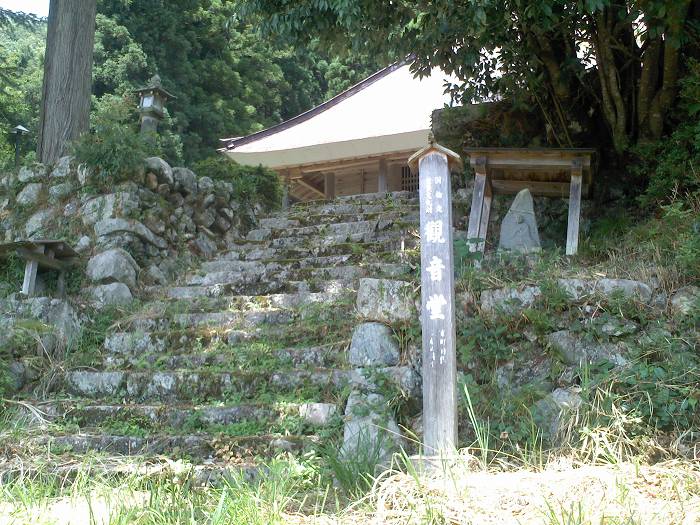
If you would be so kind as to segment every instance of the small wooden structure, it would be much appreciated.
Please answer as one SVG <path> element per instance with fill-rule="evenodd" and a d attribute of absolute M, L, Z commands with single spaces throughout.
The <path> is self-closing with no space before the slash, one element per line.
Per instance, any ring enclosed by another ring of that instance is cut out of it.
<path fill-rule="evenodd" d="M 468 239 L 480 239 L 477 243 L 472 244 L 473 251 L 483 251 L 487 232 L 492 198 L 495 193 L 514 194 L 527 187 L 533 195 L 569 198 L 569 207 L 566 250 L 567 255 L 575 255 L 578 247 L 580 212 L 580 203 L 582 195 L 589 197 L 593 174 L 591 167 L 591 160 L 595 151 L 591 149 L 575 148 L 564 149 L 502 148 L 465 148 L 465 152 L 470 158 L 470 163 L 475 171 L 475 182 L 468 228 Z"/>
<path fill-rule="evenodd" d="M 78 253 L 64 241 L 56 240 L 27 240 L 9 243 L 0 244 L 0 256 L 12 252 L 16 252 L 18 256 L 26 261 L 24 280 L 21 293 L 29 298 L 35 292 L 37 272 L 39 267 L 49 268 L 58 271 L 58 293 L 63 296 L 65 292 L 65 272 L 77 263 Z"/>

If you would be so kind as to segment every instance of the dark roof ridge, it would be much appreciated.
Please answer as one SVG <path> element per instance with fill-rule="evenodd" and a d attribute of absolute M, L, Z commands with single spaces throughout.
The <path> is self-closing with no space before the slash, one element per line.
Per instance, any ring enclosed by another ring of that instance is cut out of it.
<path fill-rule="evenodd" d="M 219 139 L 227 144 L 218 151 L 234 150 L 236 146 L 244 145 L 285 130 L 309 119 L 329 109 L 366 88 L 382 78 L 402 67 L 410 62 L 410 56 L 408 58 L 395 62 L 373 74 L 330 99 L 296 116 L 281 123 L 252 134 L 246 136 L 235 138 Z"/>

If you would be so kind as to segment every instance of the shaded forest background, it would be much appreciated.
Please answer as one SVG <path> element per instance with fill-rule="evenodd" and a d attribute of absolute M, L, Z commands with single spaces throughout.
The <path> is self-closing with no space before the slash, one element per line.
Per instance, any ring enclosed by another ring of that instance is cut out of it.
<path fill-rule="evenodd" d="M 165 87 L 178 98 L 169 104 L 167 120 L 162 130 L 162 151 L 170 162 L 192 164 L 212 155 L 221 138 L 239 136 L 260 130 L 294 116 L 335 95 L 384 65 L 367 55 L 336 50 L 331 54 L 315 41 L 295 48 L 284 39 L 258 33 L 253 23 L 237 14 L 237 2 L 218 0 L 171 0 L 167 2 L 148 0 L 99 0 L 93 74 L 93 125 L 106 113 L 137 123 L 135 89 L 145 85 L 152 74 L 159 73 Z M 14 161 L 14 137 L 7 132 L 19 123 L 33 131 L 24 140 L 22 148 L 23 161 L 33 161 L 41 98 L 46 22 L 41 20 L 29 25 L 10 22 L 0 25 L 0 62 L 2 69 L 0 92 L 0 167 L 9 168 Z"/>

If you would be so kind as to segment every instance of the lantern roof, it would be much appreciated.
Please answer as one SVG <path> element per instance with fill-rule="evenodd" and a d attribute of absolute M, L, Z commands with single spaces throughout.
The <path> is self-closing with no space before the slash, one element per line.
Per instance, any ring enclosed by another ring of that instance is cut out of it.
<path fill-rule="evenodd" d="M 167 98 L 174 100 L 178 98 L 166 90 L 162 86 L 162 82 L 160 76 L 156 74 L 149 81 L 149 85 L 135 90 L 135 92 L 141 94 L 151 92 L 159 93 L 160 94 Z"/>

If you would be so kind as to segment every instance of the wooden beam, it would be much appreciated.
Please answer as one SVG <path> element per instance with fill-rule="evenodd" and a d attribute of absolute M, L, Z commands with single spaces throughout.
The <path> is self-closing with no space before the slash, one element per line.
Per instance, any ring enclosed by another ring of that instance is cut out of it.
<path fill-rule="evenodd" d="M 295 183 L 311 191 L 322 198 L 325 198 L 325 192 L 320 188 L 314 185 L 300 177 L 298 178 L 292 179 Z"/>
<path fill-rule="evenodd" d="M 336 198 L 336 180 L 335 173 L 329 172 L 331 173 L 325 173 L 325 179 L 324 184 L 325 188 L 325 198 L 330 200 Z"/>
<path fill-rule="evenodd" d="M 581 200 L 582 172 L 582 162 L 577 158 L 571 165 L 571 179 L 569 201 L 569 207 L 567 232 L 566 255 L 572 256 L 577 253 L 579 237 L 580 207 Z"/>
<path fill-rule="evenodd" d="M 377 193 L 383 193 L 387 192 L 388 188 L 387 173 L 387 162 L 385 158 L 381 158 L 379 161 L 378 172 L 378 186 Z"/>
<path fill-rule="evenodd" d="M 537 181 L 515 180 L 498 180 L 492 179 L 491 182 L 494 192 L 498 194 L 516 194 L 523 189 L 529 189 L 534 196 L 559 197 L 566 198 L 569 194 L 570 182 L 551 182 Z M 588 185 L 582 184 L 584 190 L 588 188 Z"/>
<path fill-rule="evenodd" d="M 409 151 L 403 151 L 399 152 L 394 152 L 386 154 L 370 156 L 357 157 L 319 164 L 300 165 L 293 168 L 297 170 L 301 173 L 307 174 L 328 171 L 337 172 L 344 169 L 365 167 L 372 166 L 376 166 L 377 161 L 381 158 L 385 159 L 387 163 L 399 162 L 405 164 L 407 159 L 411 152 Z"/>
<path fill-rule="evenodd" d="M 486 188 L 487 171 L 486 168 L 486 159 L 481 156 L 475 166 L 475 178 L 467 235 L 470 248 L 470 251 L 477 251 L 482 244 L 474 240 L 480 238 L 480 230 L 482 222 L 482 218 Z"/>

